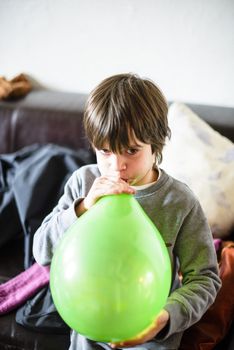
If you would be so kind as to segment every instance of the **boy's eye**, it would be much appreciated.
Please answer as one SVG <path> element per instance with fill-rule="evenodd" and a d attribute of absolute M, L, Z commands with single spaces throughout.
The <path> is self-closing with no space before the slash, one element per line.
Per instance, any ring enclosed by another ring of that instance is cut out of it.
<path fill-rule="evenodd" d="M 109 155 L 111 153 L 110 150 L 106 149 L 103 149 L 99 150 L 100 153 L 104 155 Z"/>
<path fill-rule="evenodd" d="M 130 155 L 133 155 L 137 153 L 138 151 L 138 149 L 133 148 L 129 148 L 131 149 L 126 150 L 126 153 Z"/>

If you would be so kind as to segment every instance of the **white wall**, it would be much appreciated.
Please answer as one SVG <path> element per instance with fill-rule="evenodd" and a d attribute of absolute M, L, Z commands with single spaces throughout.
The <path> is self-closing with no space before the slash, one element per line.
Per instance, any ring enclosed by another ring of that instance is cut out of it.
<path fill-rule="evenodd" d="M 151 78 L 160 85 L 168 99 L 229 106 L 234 106 L 234 0 L 68 0 L 0 0 L 0 74 L 10 79 L 18 73 L 25 72 L 49 88 L 76 92 L 88 92 L 102 79 L 111 74 L 132 71 Z"/>

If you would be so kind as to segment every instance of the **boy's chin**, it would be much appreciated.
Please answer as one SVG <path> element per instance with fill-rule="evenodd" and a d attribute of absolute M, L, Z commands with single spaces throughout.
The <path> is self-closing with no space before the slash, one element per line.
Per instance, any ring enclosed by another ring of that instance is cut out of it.
<path fill-rule="evenodd" d="M 128 179 L 127 182 L 129 186 L 138 186 L 138 180 L 136 179 Z"/>

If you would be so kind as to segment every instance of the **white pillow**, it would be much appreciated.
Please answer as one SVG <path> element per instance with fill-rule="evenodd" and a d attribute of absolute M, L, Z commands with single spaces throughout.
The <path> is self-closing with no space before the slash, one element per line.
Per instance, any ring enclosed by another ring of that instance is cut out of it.
<path fill-rule="evenodd" d="M 227 237 L 234 227 L 234 144 L 229 140 L 221 135 L 213 129 L 190 109 L 182 103 L 173 103 L 169 108 L 169 124 L 172 133 L 171 140 L 167 142 L 163 152 L 163 161 L 161 165 L 169 174 L 187 184 L 193 191 L 198 198 L 206 215 L 214 237 L 223 238 Z"/>

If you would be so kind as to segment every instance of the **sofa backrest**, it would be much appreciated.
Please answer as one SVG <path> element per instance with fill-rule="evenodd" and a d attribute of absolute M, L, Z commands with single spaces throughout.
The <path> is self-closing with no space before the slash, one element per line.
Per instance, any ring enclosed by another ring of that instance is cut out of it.
<path fill-rule="evenodd" d="M 24 98 L 17 101 L 0 101 L 0 153 L 9 153 L 14 152 L 25 146 L 37 143 L 41 144 L 54 143 L 63 146 L 69 147 L 75 150 L 82 148 L 89 148 L 88 142 L 84 135 L 82 121 L 85 103 L 87 99 L 87 94 L 71 93 L 47 90 L 33 90 Z M 211 126 L 225 136 L 234 141 L 234 108 L 191 104 L 186 104 L 202 118 L 208 122 Z"/>

